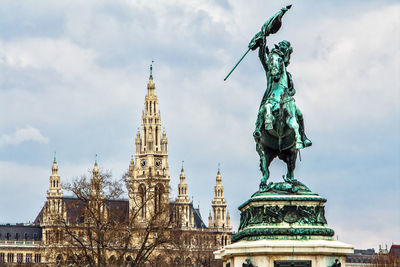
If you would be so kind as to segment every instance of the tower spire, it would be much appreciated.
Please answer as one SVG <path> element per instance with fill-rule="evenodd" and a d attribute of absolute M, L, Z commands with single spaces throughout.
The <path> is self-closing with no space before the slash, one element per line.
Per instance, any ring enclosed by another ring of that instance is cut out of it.
<path fill-rule="evenodd" d="M 150 78 L 152 79 L 153 78 L 152 73 L 152 68 L 153 70 L 152 64 L 153 62 L 154 64 L 154 60 L 152 60 L 152 62 L 150 65 Z"/>

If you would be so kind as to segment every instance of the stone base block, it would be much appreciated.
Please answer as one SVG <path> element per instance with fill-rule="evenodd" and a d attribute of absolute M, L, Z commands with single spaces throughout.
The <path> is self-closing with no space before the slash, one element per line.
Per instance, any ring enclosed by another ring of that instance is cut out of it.
<path fill-rule="evenodd" d="M 345 256 L 350 253 L 353 253 L 354 249 L 352 245 L 346 244 L 342 242 L 333 240 L 263 240 L 249 241 L 243 240 L 224 247 L 214 253 L 216 258 L 223 260 L 224 267 L 241 267 L 245 266 L 264 267 L 278 267 L 293 266 L 331 267 L 334 264 L 336 259 L 341 263 L 341 267 L 345 267 Z M 284 261 L 297 261 L 297 265 L 288 265 Z M 247 260 L 251 260 L 251 265 L 245 265 Z M 306 262 L 311 263 L 311 265 L 300 265 Z"/>

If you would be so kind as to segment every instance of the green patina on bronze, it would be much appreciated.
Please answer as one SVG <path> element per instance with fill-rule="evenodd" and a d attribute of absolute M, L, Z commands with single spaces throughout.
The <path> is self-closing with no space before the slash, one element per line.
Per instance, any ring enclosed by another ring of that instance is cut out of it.
<path fill-rule="evenodd" d="M 295 101 L 294 96 L 296 92 L 293 82 L 291 74 L 287 71 L 287 67 L 290 63 L 290 57 L 293 50 L 289 41 L 284 40 L 270 50 L 267 44 L 267 37 L 278 32 L 282 24 L 282 16 L 292 7 L 290 5 L 283 8 L 274 15 L 263 24 L 260 31 L 251 39 L 246 52 L 224 80 L 225 81 L 250 50 L 258 50 L 259 59 L 265 71 L 267 82 L 267 88 L 262 99 L 258 112 L 255 130 L 253 134 L 256 144 L 256 150 L 260 157 L 260 168 L 263 176 L 260 185 L 260 191 L 265 191 L 269 189 L 275 189 L 282 191 L 279 185 L 275 188 L 267 187 L 267 181 L 270 175 L 269 171 L 269 167 L 273 159 L 277 156 L 287 164 L 287 172 L 284 178 L 285 183 L 295 183 L 294 172 L 298 151 L 313 144 L 307 137 L 304 130 L 303 116 Z M 306 191 L 310 189 L 301 184 Z M 297 193 L 290 190 L 287 193 Z"/>
<path fill-rule="evenodd" d="M 261 197 L 263 195 L 257 195 L 259 197 L 254 198 L 253 197 L 249 199 L 238 207 L 239 210 L 241 210 L 249 204 L 254 203 L 260 203 L 270 201 L 293 201 L 291 202 L 298 201 L 308 201 L 324 203 L 327 201 L 326 199 L 318 196 L 319 197 L 304 197 L 300 196 L 290 197 L 290 198 L 282 196 L 283 197 L 276 197 L 272 198 L 267 196 Z M 253 196 L 257 196 L 255 195 L 260 193 L 256 192 Z"/>
<path fill-rule="evenodd" d="M 263 205 L 258 206 L 251 206 L 244 210 L 241 214 L 239 229 L 239 231 L 244 229 L 250 227 L 261 225 L 277 225 L 283 223 L 291 224 L 296 223 L 301 225 L 316 226 L 323 226 L 327 224 L 325 217 L 325 213 L 324 206 L 314 206 L 292 205 L 276 206 Z"/>
<path fill-rule="evenodd" d="M 331 240 L 334 235 L 334 231 L 329 228 L 250 228 L 239 232 L 232 237 L 232 241 L 235 242 L 241 240 L 247 240 L 274 239 L 297 239 L 301 240 L 316 239 L 324 239 L 323 236 L 326 239 Z"/>
<path fill-rule="evenodd" d="M 289 41 L 284 40 L 270 48 L 267 44 L 267 37 L 278 32 L 282 24 L 282 18 L 292 5 L 283 8 L 274 15 L 263 24 L 260 31 L 254 35 L 249 44 L 246 52 L 225 79 L 225 81 L 237 66 L 250 51 L 258 50 L 258 55 L 265 72 L 267 83 L 267 87 L 258 110 L 255 128 L 253 135 L 256 145 L 256 150 L 260 158 L 260 169 L 263 176 L 258 190 L 252 197 L 239 207 L 241 214 L 239 229 L 237 234 L 233 236 L 232 241 L 267 239 L 323 239 L 332 240 L 335 231 L 327 227 L 324 204 L 327 200 L 314 193 L 294 176 L 295 166 L 299 150 L 311 146 L 312 142 L 306 136 L 302 113 L 296 103 L 294 97 L 296 92 L 292 76 L 287 69 L 290 63 L 290 59 L 293 49 Z M 287 164 L 287 172 L 283 177 L 283 182 L 267 182 L 270 177 L 269 166 L 276 156 Z"/>

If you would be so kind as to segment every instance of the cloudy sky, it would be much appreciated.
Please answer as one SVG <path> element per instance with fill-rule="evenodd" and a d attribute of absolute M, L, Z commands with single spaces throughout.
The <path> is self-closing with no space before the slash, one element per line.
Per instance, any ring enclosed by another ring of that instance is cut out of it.
<path fill-rule="evenodd" d="M 140 123 L 150 64 L 154 59 L 154 77 L 163 121 L 169 140 L 169 161 L 171 173 L 172 198 L 176 193 L 181 161 L 184 160 L 190 195 L 194 196 L 195 205 L 199 204 L 205 222 L 209 211 L 219 161 L 233 225 L 237 229 L 239 218 L 238 206 L 257 190 L 261 174 L 258 169 L 258 158 L 252 136 L 258 107 L 266 86 L 265 75 L 255 52 L 250 53 L 226 82 L 222 80 L 246 50 L 248 42 L 266 20 L 290 1 L 243 1 L 221 0 L 191 1 L 132 1 L 124 0 L 102 1 L 27 1 L 3 0 L 0 7 L 0 223 L 28 222 L 34 219 L 44 203 L 53 155 L 56 150 L 62 180 L 67 181 L 84 173 L 94 165 L 95 153 L 102 168 L 111 170 L 117 180 L 128 167 L 130 156 L 134 151 L 134 138 Z M 281 31 L 267 39 L 270 45 L 287 38 L 292 44 L 294 51 L 288 70 L 292 73 L 296 90 L 296 102 L 304 114 L 307 133 L 314 145 L 302 151 L 302 161 L 297 163 L 296 176 L 315 192 L 328 199 L 326 211 L 329 225 L 335 230 L 339 240 L 353 244 L 359 248 L 377 248 L 379 244 L 400 243 L 400 108 L 400 52 L 400 4 L 395 1 L 297 1 L 285 16 Z M 279 182 L 286 166 L 277 159 L 271 164 L 272 181 Z"/>

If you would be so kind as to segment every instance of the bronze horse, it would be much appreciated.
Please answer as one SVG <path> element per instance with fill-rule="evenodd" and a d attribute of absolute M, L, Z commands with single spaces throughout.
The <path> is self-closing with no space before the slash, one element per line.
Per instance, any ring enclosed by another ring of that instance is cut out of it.
<path fill-rule="evenodd" d="M 270 176 L 269 167 L 273 159 L 277 157 L 282 160 L 287 164 L 287 174 L 283 178 L 286 183 L 292 183 L 294 180 L 294 171 L 297 157 L 296 140 L 296 135 L 294 129 L 290 126 L 291 120 L 295 119 L 296 114 L 293 114 L 294 99 L 290 96 L 286 69 L 282 60 L 272 60 L 278 57 L 282 57 L 282 55 L 277 49 L 273 49 L 268 57 L 269 68 L 278 71 L 267 72 L 267 78 L 270 83 L 270 92 L 265 98 L 260 107 L 255 131 L 253 134 L 256 144 L 256 149 L 260 157 L 260 168 L 263 174 L 263 178 L 261 179 L 260 190 L 265 190 L 267 186 L 266 182 Z"/>

